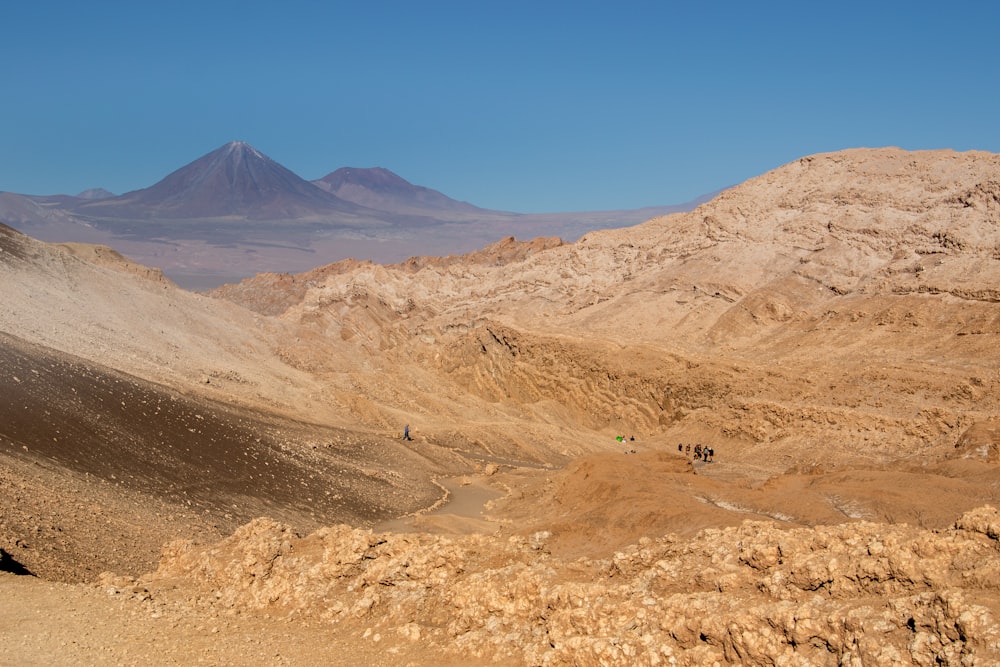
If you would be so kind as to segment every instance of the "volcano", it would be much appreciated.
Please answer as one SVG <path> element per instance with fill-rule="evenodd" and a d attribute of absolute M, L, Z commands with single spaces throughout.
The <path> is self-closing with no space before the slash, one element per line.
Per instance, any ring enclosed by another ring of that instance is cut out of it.
<path fill-rule="evenodd" d="M 432 213 L 449 212 L 473 214 L 496 213 L 482 209 L 466 202 L 455 200 L 435 190 L 413 184 L 387 169 L 381 167 L 367 168 L 342 167 L 311 183 L 340 198 L 368 208 L 394 213 Z"/>
<path fill-rule="evenodd" d="M 252 220 L 299 220 L 329 217 L 333 214 L 353 214 L 363 212 L 363 207 L 344 200 L 303 179 L 245 142 L 233 141 L 173 172 L 152 186 L 115 197 L 83 202 L 75 207 L 74 213 L 96 219 L 187 219 L 240 218 Z"/>

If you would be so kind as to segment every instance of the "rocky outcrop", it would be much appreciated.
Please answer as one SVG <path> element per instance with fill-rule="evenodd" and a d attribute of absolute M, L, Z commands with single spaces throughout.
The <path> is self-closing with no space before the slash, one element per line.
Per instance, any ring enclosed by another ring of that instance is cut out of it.
<path fill-rule="evenodd" d="M 955 446 L 955 457 L 970 458 L 993 462 L 1000 460 L 1000 419 L 995 418 L 974 422 L 960 437 Z"/>
<path fill-rule="evenodd" d="M 450 538 L 420 534 L 381 534 L 338 525 L 299 539 L 288 527 L 268 519 L 257 519 L 210 548 L 179 541 L 166 548 L 159 569 L 140 583 L 162 605 L 185 590 L 185 603 L 223 613 L 264 612 L 333 623 L 362 622 L 369 636 L 395 634 L 414 641 L 431 642 L 480 659 L 496 656 L 534 665 L 694 665 L 713 664 L 750 665 L 987 664 L 1000 659 L 1000 594 L 1000 513 L 988 506 L 964 514 L 949 530 L 933 531 L 865 522 L 785 530 L 770 522 L 746 522 L 737 527 L 704 530 L 688 540 L 675 535 L 643 540 L 604 559 L 563 560 L 548 553 L 546 532 L 510 537 L 475 535 Z"/>

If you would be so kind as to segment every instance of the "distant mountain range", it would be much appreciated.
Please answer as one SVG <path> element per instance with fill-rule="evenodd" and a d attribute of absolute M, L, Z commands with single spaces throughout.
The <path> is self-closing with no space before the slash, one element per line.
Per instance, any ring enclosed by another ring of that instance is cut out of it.
<path fill-rule="evenodd" d="M 112 220 L 244 218 L 250 220 L 295 220 L 319 218 L 359 212 L 360 207 L 324 190 L 305 180 L 244 142 L 231 142 L 168 175 L 152 186 L 115 197 L 90 200 L 69 206 L 74 213 L 95 220 Z"/>
<path fill-rule="evenodd" d="M 385 168 L 341 168 L 316 181 L 307 181 L 245 142 L 233 141 L 174 171 L 152 186 L 117 196 L 103 189 L 88 190 L 75 197 L 63 195 L 49 196 L 15 195 L 13 201 L 22 197 L 48 211 L 57 210 L 91 224 L 112 226 L 118 221 L 128 222 L 182 220 L 305 222 L 364 225 L 374 223 L 399 222 L 400 217 L 423 216 L 433 220 L 501 214 L 452 199 L 437 191 L 412 184 Z M 32 205 L 22 203 L 18 208 L 11 204 L 10 192 L 5 207 L 0 207 L 0 219 L 11 217 L 22 224 L 30 224 Z M 48 219 L 49 215 L 39 212 L 40 221 Z M 7 213 L 18 209 L 13 217 Z"/>
<path fill-rule="evenodd" d="M 251 275 L 260 271 L 300 271 L 348 257 L 384 262 L 401 261 L 412 255 L 470 252 L 509 235 L 524 239 L 554 235 L 570 241 L 591 230 L 629 226 L 662 214 L 691 210 L 711 195 L 685 204 L 618 211 L 524 214 L 484 209 L 456 200 L 430 188 L 414 185 L 385 168 L 340 168 L 315 181 L 307 181 L 243 141 L 233 141 L 189 163 L 148 187 L 116 196 L 100 188 L 73 195 L 39 196 L 0 192 L 0 221 L 44 241 L 104 243 L 181 281 L 188 273 L 208 278 L 206 283 Z"/>

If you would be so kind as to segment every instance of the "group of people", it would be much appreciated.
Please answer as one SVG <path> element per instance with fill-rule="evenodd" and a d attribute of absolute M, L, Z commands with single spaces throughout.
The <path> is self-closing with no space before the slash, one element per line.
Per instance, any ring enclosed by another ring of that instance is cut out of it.
<path fill-rule="evenodd" d="M 628 442 L 634 442 L 635 440 L 634 435 L 628 438 L 623 435 L 616 436 L 616 441 L 620 444 L 624 445 Z M 634 454 L 636 453 L 636 449 L 625 449 L 625 455 L 630 453 Z"/>
<path fill-rule="evenodd" d="M 712 462 L 714 458 L 714 448 L 700 444 L 696 444 L 694 447 L 694 460 L 702 460 L 705 462 Z M 687 454 L 691 454 L 692 448 L 691 444 L 684 445 L 683 443 L 678 443 L 678 451 Z"/>

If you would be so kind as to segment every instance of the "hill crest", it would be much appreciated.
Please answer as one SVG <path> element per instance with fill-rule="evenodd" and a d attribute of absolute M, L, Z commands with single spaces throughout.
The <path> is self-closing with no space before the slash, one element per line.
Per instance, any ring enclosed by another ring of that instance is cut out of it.
<path fill-rule="evenodd" d="M 341 167 L 313 183 L 336 196 L 366 207 L 394 213 L 413 213 L 432 214 L 436 212 L 463 212 L 471 215 L 488 213 L 483 209 L 452 199 L 435 190 L 413 184 L 387 169 L 381 167 L 369 168 Z"/>

